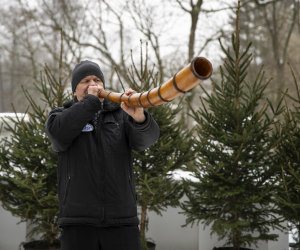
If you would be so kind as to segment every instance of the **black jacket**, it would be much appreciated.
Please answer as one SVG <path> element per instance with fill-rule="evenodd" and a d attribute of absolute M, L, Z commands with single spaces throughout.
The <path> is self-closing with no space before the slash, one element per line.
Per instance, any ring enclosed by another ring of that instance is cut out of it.
<path fill-rule="evenodd" d="M 64 104 L 64 107 L 58 107 L 51 111 L 45 125 L 46 132 L 52 144 L 53 150 L 58 153 L 58 164 L 57 168 L 59 209 L 59 226 L 74 224 L 86 224 L 102 227 L 116 225 L 139 225 L 137 214 L 135 186 L 133 173 L 132 150 L 141 151 L 155 143 L 159 136 L 159 127 L 149 113 L 145 110 L 146 121 L 142 124 L 135 124 L 130 116 L 122 110 L 118 104 L 105 100 L 103 109 L 98 98 L 89 94 L 78 102 L 76 97 L 71 101 Z M 98 125 L 98 140 L 93 136 L 93 132 L 85 129 L 95 113 L 100 110 Z"/>

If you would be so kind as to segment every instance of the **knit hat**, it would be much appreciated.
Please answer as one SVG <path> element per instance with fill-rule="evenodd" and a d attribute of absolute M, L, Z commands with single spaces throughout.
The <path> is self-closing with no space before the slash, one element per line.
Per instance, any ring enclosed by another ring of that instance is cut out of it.
<path fill-rule="evenodd" d="M 104 76 L 98 64 L 91 61 L 85 60 L 86 61 L 81 61 L 81 62 L 77 64 L 72 72 L 72 82 L 71 80 L 72 90 L 74 94 L 76 87 L 81 80 L 87 76 L 92 75 L 94 75 L 100 78 L 103 83 L 103 87 L 105 88 L 105 81 Z"/>

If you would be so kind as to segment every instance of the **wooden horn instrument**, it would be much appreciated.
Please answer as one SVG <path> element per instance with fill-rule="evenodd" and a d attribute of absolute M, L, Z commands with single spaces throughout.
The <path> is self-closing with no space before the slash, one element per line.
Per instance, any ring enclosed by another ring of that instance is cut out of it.
<path fill-rule="evenodd" d="M 211 64 L 206 58 L 202 57 L 197 57 L 192 60 L 193 61 L 177 73 L 171 78 L 167 81 L 158 87 L 152 89 L 148 91 L 140 93 L 133 93 L 128 96 L 123 93 L 107 92 L 109 91 L 101 90 L 99 93 L 99 98 L 104 98 L 114 102 L 119 103 L 124 102 L 127 106 L 148 108 L 151 107 L 158 106 L 171 101 L 177 97 L 187 92 L 211 76 L 213 69 Z"/>

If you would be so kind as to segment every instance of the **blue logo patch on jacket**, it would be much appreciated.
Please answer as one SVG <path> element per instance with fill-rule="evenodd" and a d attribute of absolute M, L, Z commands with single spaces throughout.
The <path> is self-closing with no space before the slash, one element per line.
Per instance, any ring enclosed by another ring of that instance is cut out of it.
<path fill-rule="evenodd" d="M 82 132 L 89 132 L 94 130 L 93 126 L 91 124 L 87 123 L 87 125 L 83 128 Z"/>

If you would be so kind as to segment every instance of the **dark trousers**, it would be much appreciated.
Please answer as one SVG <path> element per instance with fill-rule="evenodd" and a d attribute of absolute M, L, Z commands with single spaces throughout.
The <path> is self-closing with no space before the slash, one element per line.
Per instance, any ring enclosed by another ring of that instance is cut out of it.
<path fill-rule="evenodd" d="M 138 226 L 127 226 L 99 227 L 84 225 L 66 225 L 63 229 L 61 235 L 59 239 L 61 242 L 61 250 L 142 250 L 140 238 L 140 232 Z"/>

